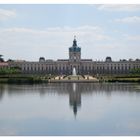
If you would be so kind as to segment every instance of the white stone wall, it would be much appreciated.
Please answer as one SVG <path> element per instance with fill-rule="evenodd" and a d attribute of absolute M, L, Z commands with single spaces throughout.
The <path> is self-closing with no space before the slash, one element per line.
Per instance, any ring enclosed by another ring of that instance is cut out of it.
<path fill-rule="evenodd" d="M 112 73 L 117 74 L 125 73 L 129 73 L 130 70 L 136 68 L 140 68 L 140 61 L 119 61 L 113 62 L 115 61 L 109 62 L 104 62 L 88 61 L 90 62 L 82 61 L 78 62 L 62 61 L 54 61 L 50 62 L 9 62 L 10 67 L 17 67 L 17 66 L 21 68 L 24 73 L 37 73 L 54 74 L 71 74 L 73 67 L 75 67 L 77 72 L 77 73 L 82 74 L 98 74 Z"/>

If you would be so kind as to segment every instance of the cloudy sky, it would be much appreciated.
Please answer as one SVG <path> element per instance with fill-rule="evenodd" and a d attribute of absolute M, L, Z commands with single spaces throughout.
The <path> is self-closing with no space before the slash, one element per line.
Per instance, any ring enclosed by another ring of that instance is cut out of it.
<path fill-rule="evenodd" d="M 72 44 L 73 38 L 75 34 L 77 37 L 78 44 L 82 49 L 82 58 L 91 58 L 94 60 L 104 60 L 106 56 L 111 56 L 113 60 L 125 59 L 134 58 L 132 59 L 140 58 L 140 5 L 76 5 L 62 4 L 48 5 L 50 4 L 44 5 L 4 5 L 0 4 L 0 54 L 4 55 L 5 60 L 10 59 L 23 59 L 33 61 L 37 61 L 40 56 L 42 56 L 48 59 L 68 58 L 68 49 Z"/>

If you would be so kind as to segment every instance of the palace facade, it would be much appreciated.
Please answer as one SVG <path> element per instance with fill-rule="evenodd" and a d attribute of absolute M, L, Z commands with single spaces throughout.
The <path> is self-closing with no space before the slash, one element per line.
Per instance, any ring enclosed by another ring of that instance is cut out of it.
<path fill-rule="evenodd" d="M 76 38 L 74 38 L 73 43 L 73 44 L 69 49 L 69 59 L 58 59 L 57 61 L 51 60 L 45 60 L 45 58 L 44 57 L 40 57 L 38 62 L 20 61 L 9 61 L 8 64 L 9 67 L 20 67 L 23 73 L 40 73 L 44 74 L 63 75 L 71 75 L 74 67 L 76 69 L 76 73 L 79 74 L 83 75 L 88 74 L 94 75 L 99 74 L 125 74 L 129 73 L 132 69 L 140 68 L 140 59 L 132 60 L 128 60 L 112 61 L 111 57 L 106 57 L 105 61 L 94 61 L 91 59 L 82 59 L 81 56 L 81 49 L 77 44 Z"/>

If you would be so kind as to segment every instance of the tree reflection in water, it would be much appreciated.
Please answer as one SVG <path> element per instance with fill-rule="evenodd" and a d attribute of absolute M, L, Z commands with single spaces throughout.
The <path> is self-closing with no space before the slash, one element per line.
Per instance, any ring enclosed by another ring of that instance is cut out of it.
<path fill-rule="evenodd" d="M 140 90 L 136 90 L 138 89 L 136 88 L 140 86 L 136 84 L 126 83 L 123 84 L 119 83 L 50 83 L 48 84 L 29 85 L 13 85 L 1 84 L 0 87 L 0 100 L 2 100 L 4 94 L 7 93 L 11 96 L 17 95 L 19 96 L 23 94 L 40 94 L 41 97 L 45 96 L 45 94 L 51 94 L 49 95 L 60 94 L 68 94 L 69 96 L 69 104 L 72 109 L 75 116 L 75 118 L 77 114 L 78 108 L 80 108 L 82 103 L 81 102 L 82 95 L 95 95 L 100 94 L 104 95 L 104 94 L 108 97 L 112 96 L 112 94 L 131 94 L 134 90 L 135 94 L 139 95 L 140 91 Z M 115 91 L 120 91 L 118 92 L 113 92 Z M 8 90 L 7 91 L 7 92 L 4 91 Z"/>

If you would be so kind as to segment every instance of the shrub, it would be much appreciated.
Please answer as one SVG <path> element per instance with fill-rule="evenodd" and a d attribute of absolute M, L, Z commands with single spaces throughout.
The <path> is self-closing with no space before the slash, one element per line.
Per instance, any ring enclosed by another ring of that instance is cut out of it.
<path fill-rule="evenodd" d="M 22 71 L 18 68 L 1 68 L 0 71 L 0 75 L 11 74 L 20 74 L 21 72 Z"/>

